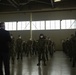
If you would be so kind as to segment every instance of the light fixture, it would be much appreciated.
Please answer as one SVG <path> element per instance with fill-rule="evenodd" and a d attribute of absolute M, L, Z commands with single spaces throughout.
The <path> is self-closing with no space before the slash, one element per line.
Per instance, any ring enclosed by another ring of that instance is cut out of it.
<path fill-rule="evenodd" d="M 58 2 L 62 0 L 54 0 L 54 2 Z"/>

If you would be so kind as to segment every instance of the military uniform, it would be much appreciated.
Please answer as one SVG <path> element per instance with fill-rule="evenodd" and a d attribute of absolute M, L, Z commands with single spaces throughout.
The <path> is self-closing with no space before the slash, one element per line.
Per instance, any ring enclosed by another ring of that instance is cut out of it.
<path fill-rule="evenodd" d="M 49 55 L 52 57 L 53 53 L 52 55 L 52 41 L 50 40 L 49 39 L 48 44 Z"/>
<path fill-rule="evenodd" d="M 16 46 L 17 58 L 18 59 L 21 57 L 22 60 L 22 51 L 23 53 L 22 48 L 22 39 L 20 38 L 19 37 L 16 41 Z"/>
<path fill-rule="evenodd" d="M 36 42 L 37 41 L 33 40 L 32 51 L 33 55 L 36 55 Z"/>
<path fill-rule="evenodd" d="M 45 40 L 43 35 L 41 34 L 38 41 L 38 64 L 36 65 L 40 66 L 40 61 L 42 60 L 44 64 L 45 65 L 46 65 L 45 60 L 46 62 L 45 57 Z"/>
<path fill-rule="evenodd" d="M 73 47 L 72 52 L 73 62 L 72 66 L 75 67 L 76 59 L 76 36 L 74 36 L 73 41 Z"/>
<path fill-rule="evenodd" d="M 27 52 L 26 47 L 26 42 L 24 40 L 22 44 L 23 53 L 25 53 L 25 56 Z"/>
<path fill-rule="evenodd" d="M 45 52 L 46 60 L 48 60 L 48 51 L 49 53 L 48 48 L 48 44 L 49 42 L 47 38 L 45 38 Z"/>
<path fill-rule="evenodd" d="M 28 40 L 27 43 L 27 56 L 31 56 L 33 54 L 32 51 L 32 43 L 33 45 L 32 40 Z"/>
<path fill-rule="evenodd" d="M 11 38 L 10 47 L 10 56 L 12 60 L 12 63 L 14 63 L 15 57 L 15 41 L 14 37 Z"/>

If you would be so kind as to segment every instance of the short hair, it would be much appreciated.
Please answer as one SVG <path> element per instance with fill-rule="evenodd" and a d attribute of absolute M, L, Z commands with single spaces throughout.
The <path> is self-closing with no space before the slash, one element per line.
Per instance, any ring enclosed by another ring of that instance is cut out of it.
<path fill-rule="evenodd" d="M 0 27 L 5 27 L 5 26 L 4 22 L 0 22 Z"/>

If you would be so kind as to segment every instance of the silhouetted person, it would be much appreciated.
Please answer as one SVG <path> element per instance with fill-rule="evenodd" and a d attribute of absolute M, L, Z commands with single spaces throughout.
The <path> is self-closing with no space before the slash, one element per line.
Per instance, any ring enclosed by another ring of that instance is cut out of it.
<path fill-rule="evenodd" d="M 11 40 L 9 32 L 5 30 L 5 27 L 4 22 L 1 22 L 0 25 L 0 75 L 3 75 L 3 66 L 4 64 L 5 75 L 10 75 L 10 65 L 9 67 L 10 63 L 10 61 L 9 57 L 10 59 L 9 50 L 9 43 Z"/>
<path fill-rule="evenodd" d="M 38 46 L 38 62 L 37 66 L 40 66 L 40 61 L 42 60 L 44 64 L 45 67 L 46 65 L 45 60 L 46 62 L 45 57 L 45 38 L 43 34 L 41 34 L 39 35 Z"/>

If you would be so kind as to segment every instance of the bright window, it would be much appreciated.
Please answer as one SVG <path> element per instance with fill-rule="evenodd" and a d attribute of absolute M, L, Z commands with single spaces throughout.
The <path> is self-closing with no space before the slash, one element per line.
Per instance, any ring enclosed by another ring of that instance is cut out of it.
<path fill-rule="evenodd" d="M 46 27 L 47 31 L 49 29 L 51 29 L 51 21 L 46 21 Z"/>
<path fill-rule="evenodd" d="M 75 29 L 76 27 L 76 20 L 62 20 L 61 23 L 61 29 Z"/>
<path fill-rule="evenodd" d="M 32 30 L 44 30 L 45 29 L 45 25 L 44 21 L 33 21 L 32 24 Z"/>
<path fill-rule="evenodd" d="M 30 30 L 30 21 L 25 21 L 25 28 L 23 29 L 27 30 Z"/>
<path fill-rule="evenodd" d="M 16 30 L 16 22 L 5 22 L 5 29 L 8 30 Z"/>
<path fill-rule="evenodd" d="M 17 30 L 30 30 L 30 22 L 28 21 L 22 21 L 17 23 L 17 28 L 18 26 Z"/>
<path fill-rule="evenodd" d="M 60 29 L 60 20 L 49 20 L 51 21 L 46 21 L 46 30 L 56 29 Z"/>
<path fill-rule="evenodd" d="M 60 26 L 62 30 L 63 29 L 76 29 L 76 20 L 74 19 L 69 19 L 65 20 L 62 20 L 60 24 L 60 20 L 53 20 L 39 21 L 32 21 L 32 27 L 31 25 L 32 29 L 33 30 L 46 30 L 44 29 L 49 30 L 55 30 L 60 29 Z M 30 30 L 30 21 L 19 21 L 17 22 L 5 22 L 5 29 L 10 31 L 10 30 L 14 31 L 12 30 Z M 61 26 L 60 25 L 61 23 Z"/>
<path fill-rule="evenodd" d="M 45 28 L 45 22 L 43 21 L 41 21 L 40 28 L 42 30 L 46 29 Z"/>
<path fill-rule="evenodd" d="M 19 22 L 17 24 L 18 29 L 17 27 L 17 30 L 22 30 L 22 24 L 23 23 Z"/>

